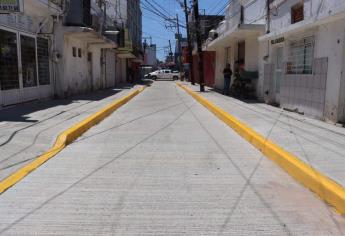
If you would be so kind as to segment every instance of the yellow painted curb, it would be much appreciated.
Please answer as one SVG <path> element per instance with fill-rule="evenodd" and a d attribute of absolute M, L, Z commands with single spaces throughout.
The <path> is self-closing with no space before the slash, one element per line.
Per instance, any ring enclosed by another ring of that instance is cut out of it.
<path fill-rule="evenodd" d="M 264 137 L 231 115 L 209 101 L 197 93 L 183 85 L 178 83 L 177 85 L 184 90 L 229 126 L 259 150 L 267 157 L 276 163 L 298 181 L 318 195 L 322 199 L 331 205 L 341 214 L 345 214 L 345 188 L 316 170 L 302 161 L 294 155 L 286 151 L 282 148 Z"/>
<path fill-rule="evenodd" d="M 54 146 L 45 153 L 37 158 L 32 162 L 20 169 L 15 172 L 0 182 L 0 194 L 1 194 L 11 187 L 17 183 L 30 173 L 57 154 L 67 146 L 79 137 L 90 128 L 100 122 L 120 107 L 125 104 L 134 97 L 145 89 L 145 87 L 142 87 L 113 102 L 94 114 L 88 117 L 79 123 L 66 130 L 59 135 L 56 140 Z"/>

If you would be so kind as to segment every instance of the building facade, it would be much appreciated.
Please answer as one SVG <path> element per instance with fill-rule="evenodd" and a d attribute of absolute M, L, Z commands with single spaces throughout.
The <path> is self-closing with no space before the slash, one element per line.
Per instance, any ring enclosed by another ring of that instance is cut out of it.
<path fill-rule="evenodd" d="M 156 44 L 150 44 L 144 43 L 144 65 L 148 66 L 152 66 L 152 68 L 155 68 L 157 65 L 157 49 Z"/>
<path fill-rule="evenodd" d="M 117 70 L 116 74 L 118 78 L 120 78 L 122 82 L 132 82 L 140 79 L 140 66 L 143 62 L 144 58 L 144 55 L 142 47 L 142 14 L 140 6 L 140 0 L 111 0 L 110 2 L 115 6 L 112 10 L 113 12 L 111 13 L 114 17 L 116 24 L 122 28 L 120 38 L 120 44 L 116 51 L 117 61 Z"/>
<path fill-rule="evenodd" d="M 317 118 L 334 122 L 345 122 L 345 2 L 341 0 L 268 0 L 235 0 L 230 2 L 226 10 L 225 20 L 215 29 L 210 32 L 210 37 L 206 42 L 204 50 L 216 52 L 215 81 L 215 88 L 223 89 L 223 78 L 222 71 L 226 63 L 230 63 L 234 72 L 239 69 L 251 72 L 258 72 L 258 79 L 255 86 L 257 97 L 266 103 L 278 105 L 283 108 Z"/>
<path fill-rule="evenodd" d="M 141 45 L 138 37 L 141 37 L 141 13 L 139 0 L 135 5 L 135 14 L 127 7 L 133 8 L 132 4 L 127 4 L 127 1 L 110 1 L 105 5 L 104 1 L 94 0 L 75 0 L 71 1 L 59 0 L 19 0 L 0 5 L 0 65 L 0 107 L 43 98 L 54 97 L 66 97 L 77 94 L 85 93 L 94 90 L 113 87 L 117 84 L 126 81 L 129 61 L 118 56 L 123 54 L 123 48 L 128 49 L 135 54 L 135 50 L 140 52 Z M 119 21 L 122 13 L 126 19 L 129 11 L 137 26 L 133 29 L 131 20 Z M 138 58 L 134 55 L 130 55 L 133 60 Z M 131 37 L 136 40 L 132 43 Z M 131 31 L 133 36 L 129 37 Z"/>
<path fill-rule="evenodd" d="M 45 34 L 52 31 L 57 18 L 62 12 L 61 5 L 52 3 L 47 1 L 38 1 L 28 0 L 26 1 L 14 1 L 16 6 L 12 6 L 11 11 L 6 11 L 6 14 L 0 14 L 0 107 L 17 103 L 24 102 L 51 96 L 54 88 L 54 79 L 52 67 L 52 61 L 50 57 L 51 47 L 53 40 L 52 34 Z M 2 4 L 1 10 L 7 10 Z"/>
<path fill-rule="evenodd" d="M 305 114 L 316 118 L 338 122 L 345 122 L 345 42 L 345 2 L 341 0 L 306 0 L 302 1 L 296 0 L 283 1 L 275 0 L 270 3 L 270 16 L 267 26 L 270 33 L 259 37 L 260 51 L 259 55 L 260 69 L 260 77 L 258 89 L 259 96 L 267 102 L 279 104 L 283 108 Z"/>
<path fill-rule="evenodd" d="M 265 34 L 266 14 L 266 1 L 262 0 L 249 0 L 245 1 L 241 0 L 234 0 L 230 2 L 225 11 L 225 18 L 213 32 L 207 40 L 204 49 L 208 51 L 213 51 L 216 53 L 215 58 L 215 87 L 218 89 L 223 89 L 224 84 L 223 71 L 227 63 L 230 63 L 233 71 L 239 70 L 239 68 L 252 72 L 257 72 L 259 65 L 259 49 L 258 36 Z"/>

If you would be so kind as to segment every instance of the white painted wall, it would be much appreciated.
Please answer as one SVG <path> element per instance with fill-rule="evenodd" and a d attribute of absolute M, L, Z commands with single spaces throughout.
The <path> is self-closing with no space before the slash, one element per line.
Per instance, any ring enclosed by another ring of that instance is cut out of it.
<path fill-rule="evenodd" d="M 145 48 L 146 57 L 146 61 L 144 62 L 146 65 L 150 65 L 155 66 L 157 64 L 156 49 L 156 45 L 147 45 L 146 50 Z"/>
<path fill-rule="evenodd" d="M 89 47 L 88 51 L 92 53 L 92 78 L 93 90 L 97 90 L 102 88 L 103 84 L 102 78 L 101 59 L 101 49 L 98 47 L 92 46 L 94 47 Z"/>
<path fill-rule="evenodd" d="M 87 45 L 81 40 L 69 37 L 65 37 L 64 54 L 65 67 L 64 72 L 64 76 L 65 80 L 63 86 L 65 96 L 69 96 L 87 92 L 91 89 L 91 84 L 88 73 L 87 62 Z M 81 48 L 82 50 L 82 58 L 77 57 L 73 57 L 72 52 L 72 47 Z"/>
<path fill-rule="evenodd" d="M 303 0 L 305 1 L 297 0 L 290 0 L 286 1 L 282 0 L 277 0 L 271 5 L 275 7 L 273 7 L 271 17 L 271 32 L 277 31 L 282 29 L 291 25 L 291 7 L 300 2 L 304 2 L 304 20 L 321 19 L 333 15 L 341 9 L 345 7 L 345 0 Z"/>
<path fill-rule="evenodd" d="M 341 14 L 337 14 L 345 10 L 345 1 L 332 0 L 328 1 L 316 0 L 304 0 L 304 12 L 305 20 L 301 22 L 294 24 L 295 30 L 282 34 L 286 41 L 282 44 L 284 47 L 285 63 L 287 59 L 289 41 L 301 38 L 305 36 L 314 36 L 315 40 L 314 58 L 328 58 L 328 65 L 325 101 L 325 117 L 327 120 L 336 121 L 343 117 L 345 95 L 342 73 L 344 61 L 345 39 L 345 17 Z M 281 1 L 276 0 L 276 3 L 283 2 L 278 8 L 272 10 L 271 33 L 281 32 L 287 27 L 291 27 L 291 7 L 300 1 L 299 0 Z M 263 92 L 263 66 L 266 62 L 262 60 L 263 56 L 269 55 L 267 64 L 271 62 L 273 49 L 269 40 L 260 41 L 259 52 L 259 76 L 258 93 L 260 98 L 262 98 Z M 307 24 L 312 22 L 320 21 L 319 25 L 309 27 Z M 327 17 L 336 14 L 338 17 Z M 323 19 L 322 23 L 319 19 Z"/>
<path fill-rule="evenodd" d="M 243 0 L 241 1 L 244 8 L 244 24 L 265 24 L 266 22 L 266 17 L 265 19 L 266 13 L 266 1 L 264 0 Z"/>
<path fill-rule="evenodd" d="M 219 89 L 223 89 L 224 87 L 223 71 L 224 67 L 225 50 L 218 49 L 217 51 L 216 49 L 216 56 L 215 73 L 215 88 Z"/>
<path fill-rule="evenodd" d="M 259 41 L 258 50 L 258 66 L 259 78 L 257 86 L 257 96 L 259 100 L 260 101 L 264 101 L 264 67 L 265 63 L 269 63 L 269 61 L 264 60 L 266 59 L 269 54 L 269 45 L 268 41 Z"/>
<path fill-rule="evenodd" d="M 328 119 L 336 121 L 339 114 L 338 113 L 338 108 L 340 111 L 341 107 L 339 107 L 340 85 L 342 77 L 342 67 L 344 44 L 345 18 L 344 20 L 330 23 L 325 25 L 320 26 L 316 32 L 315 58 L 328 57 L 328 69 L 326 89 L 326 100 L 325 115 Z"/>

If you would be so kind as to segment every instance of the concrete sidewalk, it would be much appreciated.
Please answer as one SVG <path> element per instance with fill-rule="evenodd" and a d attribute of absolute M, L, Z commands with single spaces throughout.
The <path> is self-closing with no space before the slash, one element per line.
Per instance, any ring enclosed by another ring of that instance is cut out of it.
<path fill-rule="evenodd" d="M 53 145 L 58 134 L 92 114 L 99 110 L 116 99 L 123 96 L 131 91 L 133 87 L 124 85 L 120 88 L 96 91 L 88 94 L 72 97 L 68 99 L 50 100 L 39 101 L 18 105 L 1 110 L 0 115 L 0 181 L 28 163 L 49 149 Z"/>
<path fill-rule="evenodd" d="M 345 129 L 341 127 L 310 118 L 262 103 L 246 103 L 231 97 L 222 95 L 210 88 L 206 88 L 206 92 L 201 94 L 207 99 L 249 126 L 262 135 L 268 138 L 289 152 L 295 155 L 314 168 L 343 186 L 345 186 Z M 195 91 L 199 91 L 199 86 L 193 86 L 188 83 L 182 83 Z"/>
<path fill-rule="evenodd" d="M 100 123 L 92 128 L 77 140 L 10 189 L 0 195 L 0 235 L 74 235 L 162 235 L 166 236 L 189 235 L 201 236 L 232 235 L 236 236 L 263 235 L 301 235 L 306 236 L 345 235 L 345 219 L 333 211 L 315 195 L 299 184 L 226 125 L 172 82 L 164 81 L 157 81 Z"/>

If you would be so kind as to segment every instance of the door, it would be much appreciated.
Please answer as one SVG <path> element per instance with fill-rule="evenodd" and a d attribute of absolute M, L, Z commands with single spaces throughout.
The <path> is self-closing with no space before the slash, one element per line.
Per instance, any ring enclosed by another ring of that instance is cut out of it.
<path fill-rule="evenodd" d="M 169 70 L 165 70 L 164 73 L 164 79 L 170 79 L 171 75 L 171 71 Z"/>
<path fill-rule="evenodd" d="M 283 77 L 283 47 L 278 47 L 279 48 L 276 48 L 275 59 L 275 63 L 274 80 L 274 84 L 275 92 L 274 99 L 275 97 L 275 102 L 279 104 L 280 102 L 280 95 L 281 85 L 281 81 Z"/>
<path fill-rule="evenodd" d="M 112 50 L 108 49 L 107 51 L 106 49 L 106 88 L 111 88 L 115 86 L 115 66 L 116 68 L 115 59 L 115 52 Z"/>
<path fill-rule="evenodd" d="M 87 57 L 87 64 L 89 79 L 90 86 L 90 90 L 93 91 L 94 87 L 93 89 L 93 72 L 92 68 L 93 56 L 91 52 L 88 52 Z"/>

